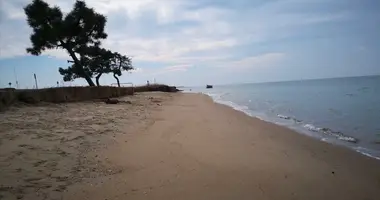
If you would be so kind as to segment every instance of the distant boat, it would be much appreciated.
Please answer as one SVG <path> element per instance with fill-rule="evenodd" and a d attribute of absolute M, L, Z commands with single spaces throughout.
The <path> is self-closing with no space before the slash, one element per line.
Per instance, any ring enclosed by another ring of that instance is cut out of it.
<path fill-rule="evenodd" d="M 214 87 L 211 85 L 206 85 L 206 88 L 209 89 L 210 89 Z"/>

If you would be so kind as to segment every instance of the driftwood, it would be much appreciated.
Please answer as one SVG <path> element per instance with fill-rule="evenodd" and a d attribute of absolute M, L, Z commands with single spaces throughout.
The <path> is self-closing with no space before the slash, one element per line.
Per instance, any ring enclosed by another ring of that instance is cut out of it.
<path fill-rule="evenodd" d="M 116 104 L 121 103 L 132 104 L 132 102 L 130 101 L 122 101 L 117 99 L 113 99 L 107 98 L 104 102 L 107 104 Z"/>
<path fill-rule="evenodd" d="M 113 99 L 107 98 L 105 101 L 106 104 L 118 104 L 120 101 L 117 99 Z"/>

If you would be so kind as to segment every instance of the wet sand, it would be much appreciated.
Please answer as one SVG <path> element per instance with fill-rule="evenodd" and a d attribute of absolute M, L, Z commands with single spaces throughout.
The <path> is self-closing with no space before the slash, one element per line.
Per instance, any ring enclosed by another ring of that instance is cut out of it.
<path fill-rule="evenodd" d="M 90 102 L 63 104 L 47 104 L 36 107 L 18 106 L 0 114 L 0 199 L 92 199 L 96 200 L 137 199 L 287 199 L 380 199 L 380 162 L 342 147 L 334 146 L 296 133 L 288 129 L 247 116 L 226 106 L 215 104 L 207 96 L 196 94 L 143 93 L 136 96 L 122 98 L 132 102 L 114 105 L 110 105 L 99 102 Z"/>

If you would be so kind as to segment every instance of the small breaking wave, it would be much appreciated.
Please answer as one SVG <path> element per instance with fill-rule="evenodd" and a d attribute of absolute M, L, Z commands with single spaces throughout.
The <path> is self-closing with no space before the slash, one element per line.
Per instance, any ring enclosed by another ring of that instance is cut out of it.
<path fill-rule="evenodd" d="M 302 126 L 310 131 L 315 132 L 319 132 L 321 129 L 314 126 L 315 125 L 309 124 L 304 124 L 306 125 Z"/>
<path fill-rule="evenodd" d="M 373 156 L 376 154 L 377 155 L 380 155 L 378 151 L 377 154 L 375 153 L 377 152 L 372 152 L 374 151 L 363 147 L 357 147 L 353 149 L 355 150 L 355 151 L 364 155 L 375 159 L 380 160 L 380 157 L 376 156 Z"/>
<path fill-rule="evenodd" d="M 301 123 L 302 121 L 303 120 L 299 120 L 293 117 L 282 115 L 278 114 L 277 116 L 280 118 L 287 120 L 292 120 L 297 123 Z"/>
<path fill-rule="evenodd" d="M 249 116 L 253 117 L 255 115 L 252 115 L 252 114 L 247 106 L 237 104 L 231 101 L 223 100 L 221 96 L 228 95 L 228 93 L 206 93 L 206 95 L 210 96 L 214 101 L 214 102 L 231 107 L 232 108 L 235 110 L 242 112 Z"/>
<path fill-rule="evenodd" d="M 335 137 L 339 140 L 353 143 L 358 143 L 359 141 L 360 140 L 351 136 L 348 136 L 343 133 L 339 131 L 334 131 L 328 128 L 321 128 L 319 129 L 320 131 L 318 132 L 322 132 L 324 133 Z"/>
<path fill-rule="evenodd" d="M 276 115 L 280 118 L 285 119 L 290 119 L 290 117 L 289 116 L 281 115 Z"/>
<path fill-rule="evenodd" d="M 348 142 L 355 143 L 359 142 L 360 141 L 356 138 L 349 136 L 346 135 L 341 132 L 332 130 L 329 128 L 323 128 L 317 127 L 312 124 L 304 124 L 303 127 L 308 130 L 312 132 L 327 134 L 334 137 L 339 140 Z M 297 123 L 301 123 L 303 121 L 296 119 L 296 118 L 278 114 L 277 116 L 282 119 L 288 120 L 292 120 Z"/>

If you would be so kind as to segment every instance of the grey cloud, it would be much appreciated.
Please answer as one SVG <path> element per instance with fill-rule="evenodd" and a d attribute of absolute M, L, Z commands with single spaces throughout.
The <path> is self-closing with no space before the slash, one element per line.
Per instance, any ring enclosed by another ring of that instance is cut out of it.
<path fill-rule="evenodd" d="M 179 61 L 196 62 L 197 54 L 205 58 L 214 58 L 212 51 L 227 49 L 238 46 L 274 40 L 283 37 L 290 37 L 298 31 L 303 25 L 322 23 L 339 20 L 344 16 L 340 13 L 325 15 L 296 13 L 286 14 L 280 12 L 285 7 L 298 0 L 270 1 L 251 1 L 247 0 L 227 1 L 218 1 L 214 0 L 200 1 L 185 0 L 177 1 L 158 1 L 148 0 L 134 1 L 114 0 L 109 2 L 98 0 L 87 0 L 88 4 L 100 11 L 107 14 L 108 18 L 107 30 L 109 37 L 103 44 L 108 48 L 134 56 L 139 61 L 152 61 L 176 64 Z M 29 43 L 29 37 L 30 31 L 23 18 L 16 20 L 10 20 L 12 13 L 4 12 L 7 18 L 1 25 L 1 44 L 2 53 L 1 57 L 5 57 L 25 55 L 25 48 Z M 22 8 L 25 4 L 26 0 L 8 1 L 4 9 L 19 9 L 22 13 Z M 59 0 L 49 0 L 50 3 L 60 5 L 64 11 L 70 8 L 73 1 Z M 65 57 L 65 52 L 46 52 L 50 55 Z M 239 50 L 235 48 L 230 54 L 234 55 L 239 54 Z M 20 27 L 18 29 L 14 24 Z"/>

